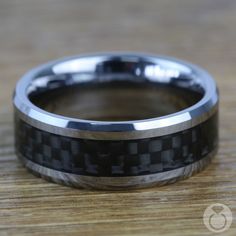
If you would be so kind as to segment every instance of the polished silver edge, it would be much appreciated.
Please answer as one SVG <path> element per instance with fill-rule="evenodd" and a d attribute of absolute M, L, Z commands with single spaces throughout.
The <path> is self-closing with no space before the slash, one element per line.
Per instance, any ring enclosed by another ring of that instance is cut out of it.
<path fill-rule="evenodd" d="M 66 128 L 57 127 L 50 125 L 38 120 L 33 119 L 29 117 L 15 108 L 15 112 L 18 117 L 28 124 L 34 127 L 47 132 L 68 137 L 85 139 L 102 140 L 125 140 L 140 139 L 156 137 L 179 132 L 193 127 L 207 120 L 212 116 L 218 111 L 218 102 L 210 111 L 205 113 L 201 117 L 197 117 L 181 123 L 180 125 L 174 125 L 167 128 L 163 127 L 154 128 L 150 130 L 135 130 L 131 131 L 113 132 L 104 132 L 81 130 Z"/>
<path fill-rule="evenodd" d="M 129 54 L 121 53 L 107 53 L 103 54 L 84 55 L 55 61 L 41 66 L 29 72 L 18 82 L 13 101 L 15 107 L 16 115 L 27 123 L 39 129 L 52 133 L 65 136 L 78 138 L 102 140 L 119 140 L 138 139 L 154 137 L 170 134 L 185 130 L 195 126 L 203 122 L 213 115 L 218 109 L 218 91 L 215 83 L 211 76 L 205 71 L 198 67 L 187 62 L 181 61 L 177 59 L 153 55 L 148 55 L 140 53 L 133 53 Z M 39 73 L 43 69 L 57 65 L 68 60 L 79 59 L 96 56 L 103 58 L 108 58 L 115 55 L 122 56 L 139 56 L 151 60 L 167 60 L 171 63 L 177 63 L 189 68 L 201 78 L 206 83 L 207 91 L 203 98 L 199 102 L 192 106 L 179 112 L 169 115 L 152 119 L 121 122 L 108 122 L 74 119 L 50 113 L 43 110 L 37 107 L 31 103 L 26 95 L 27 84 L 35 74 Z"/>
<path fill-rule="evenodd" d="M 109 190 L 121 190 L 134 189 L 155 186 L 159 186 L 168 184 L 173 183 L 179 180 L 187 178 L 194 174 L 199 172 L 205 168 L 209 164 L 216 153 L 217 152 L 217 148 L 202 159 L 189 165 L 173 170 L 159 173 L 155 174 L 136 176 L 122 177 L 103 177 L 85 176 L 68 173 L 55 170 L 42 166 L 31 161 L 22 156 L 20 153 L 17 154 L 19 158 L 27 169 L 28 169 L 34 174 L 47 180 L 57 183 L 69 186 L 80 188 L 96 189 Z"/>

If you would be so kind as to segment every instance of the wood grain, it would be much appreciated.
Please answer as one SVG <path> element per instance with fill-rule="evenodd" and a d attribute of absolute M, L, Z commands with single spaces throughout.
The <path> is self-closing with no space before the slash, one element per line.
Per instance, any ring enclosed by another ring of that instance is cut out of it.
<path fill-rule="evenodd" d="M 236 128 L 235 124 L 236 114 L 236 81 L 235 77 L 236 57 L 236 0 L 146 0 L 102 0 L 98 1 L 88 0 L 0 0 L 0 169 L 0 235 L 142 235 L 212 235 L 203 225 L 202 216 L 205 209 L 209 204 L 220 202 L 229 206 L 234 214 L 233 225 L 222 235 L 236 235 L 235 215 L 236 211 Z M 212 164 L 204 171 L 189 179 L 167 186 L 142 190 L 117 192 L 91 191 L 74 189 L 50 183 L 35 177 L 26 171 L 16 159 L 13 146 L 13 129 L 11 99 L 14 86 L 19 77 L 30 68 L 52 59 L 78 53 L 111 50 L 143 51 L 174 56 L 202 65 L 213 74 L 218 83 L 221 96 L 220 149 Z"/>

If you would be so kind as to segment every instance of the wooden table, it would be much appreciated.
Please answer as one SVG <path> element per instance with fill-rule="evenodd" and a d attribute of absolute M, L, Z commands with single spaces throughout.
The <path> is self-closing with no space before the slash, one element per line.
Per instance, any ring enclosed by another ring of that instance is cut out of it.
<path fill-rule="evenodd" d="M 212 235 L 203 224 L 202 216 L 206 207 L 214 203 L 222 203 L 229 206 L 234 216 L 233 225 L 222 235 L 236 235 L 235 215 L 236 211 L 236 82 L 235 74 L 236 66 L 236 0 L 146 0 L 102 0 L 98 1 L 86 0 L 0 0 L 0 147 L 0 235 L 146 235 Z M 80 190 L 49 183 L 30 174 L 21 166 L 14 153 L 13 126 L 11 98 L 15 84 L 21 75 L 34 66 L 52 59 L 78 53 L 112 50 L 141 51 L 175 56 L 203 66 L 214 76 L 218 83 L 221 97 L 220 112 L 220 149 L 212 164 L 204 171 L 191 178 L 172 185 L 141 190 L 116 192 Z"/>

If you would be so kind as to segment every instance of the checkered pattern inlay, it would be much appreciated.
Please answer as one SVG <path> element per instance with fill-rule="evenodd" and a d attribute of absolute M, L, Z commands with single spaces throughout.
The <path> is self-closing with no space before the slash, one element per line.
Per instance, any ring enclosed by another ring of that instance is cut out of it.
<path fill-rule="evenodd" d="M 65 137 L 40 130 L 26 123 L 18 118 L 16 118 L 16 148 L 18 152 L 26 158 L 36 163 L 49 168 L 65 172 L 90 176 L 133 176 L 151 174 L 171 170 L 185 166 L 199 160 L 204 157 L 216 148 L 218 140 L 217 121 L 217 113 L 204 122 L 190 129 L 169 135 L 158 137 L 135 140 L 107 141 L 103 140 L 90 140 Z"/>

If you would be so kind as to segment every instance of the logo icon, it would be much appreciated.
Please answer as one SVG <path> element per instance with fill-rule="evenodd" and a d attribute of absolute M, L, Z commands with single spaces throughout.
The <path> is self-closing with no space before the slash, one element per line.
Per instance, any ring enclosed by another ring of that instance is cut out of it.
<path fill-rule="evenodd" d="M 217 203 L 216 203 L 207 207 L 204 212 L 203 217 L 203 221 L 205 225 L 208 229 L 209 230 L 216 233 L 220 233 L 225 231 L 229 229 L 232 223 L 233 218 L 232 213 L 229 207 L 223 204 Z"/>

